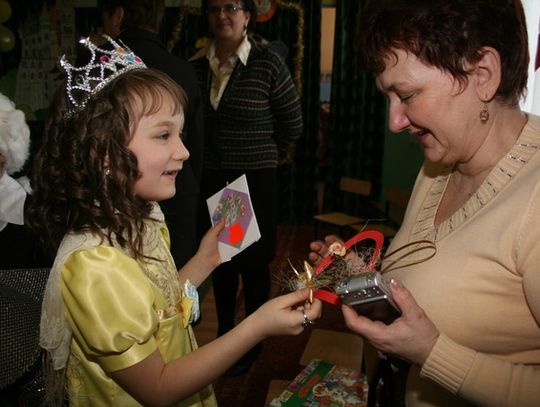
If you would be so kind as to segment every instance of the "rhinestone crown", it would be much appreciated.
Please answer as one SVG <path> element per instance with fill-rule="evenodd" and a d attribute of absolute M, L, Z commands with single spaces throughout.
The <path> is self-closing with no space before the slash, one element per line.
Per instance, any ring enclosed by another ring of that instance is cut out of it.
<path fill-rule="evenodd" d="M 67 96 L 69 100 L 69 108 L 67 114 L 70 117 L 84 109 L 90 98 L 106 86 L 108 83 L 121 74 L 130 70 L 135 69 L 146 68 L 145 63 L 120 41 L 118 43 L 108 36 L 103 35 L 112 49 L 107 49 L 101 48 L 96 45 L 88 38 L 83 38 L 79 42 L 90 51 L 90 60 L 87 65 L 78 67 L 71 65 L 63 55 L 60 60 L 61 66 L 67 74 Z"/>

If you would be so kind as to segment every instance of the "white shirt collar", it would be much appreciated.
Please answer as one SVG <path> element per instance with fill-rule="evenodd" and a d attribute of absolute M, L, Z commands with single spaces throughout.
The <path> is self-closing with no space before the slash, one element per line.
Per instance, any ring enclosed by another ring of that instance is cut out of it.
<path fill-rule="evenodd" d="M 246 64 L 247 66 L 247 62 L 251 48 L 251 44 L 248 39 L 248 35 L 244 36 L 244 37 L 242 42 L 236 51 L 236 54 L 245 67 Z"/>
<path fill-rule="evenodd" d="M 233 55 L 230 56 L 238 57 L 244 66 L 247 65 L 247 62 L 251 48 L 251 42 L 250 44 L 247 34 L 243 39 L 241 43 Z M 215 41 L 213 41 L 203 48 L 196 52 L 194 56 L 189 60 L 191 61 L 205 57 L 209 60 L 215 57 Z"/>

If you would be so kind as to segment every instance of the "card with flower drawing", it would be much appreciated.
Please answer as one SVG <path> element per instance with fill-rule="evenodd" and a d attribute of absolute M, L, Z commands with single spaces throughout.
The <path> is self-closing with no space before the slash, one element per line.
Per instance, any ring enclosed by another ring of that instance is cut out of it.
<path fill-rule="evenodd" d="M 218 244 L 222 262 L 228 261 L 235 255 L 239 253 L 253 243 L 259 240 L 261 236 L 256 217 L 251 202 L 246 176 L 244 174 L 206 200 L 212 224 L 213 225 L 217 223 L 223 218 L 225 219 L 225 228 L 219 237 L 219 242 Z"/>

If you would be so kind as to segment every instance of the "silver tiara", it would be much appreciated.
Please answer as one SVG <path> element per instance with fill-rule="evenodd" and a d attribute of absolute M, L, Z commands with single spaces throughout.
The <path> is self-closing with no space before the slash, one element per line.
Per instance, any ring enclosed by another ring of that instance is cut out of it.
<path fill-rule="evenodd" d="M 108 36 L 103 35 L 113 49 L 104 49 L 97 46 L 88 38 L 83 38 L 79 42 L 90 51 L 90 60 L 88 64 L 80 67 L 76 67 L 70 64 L 65 57 L 65 55 L 61 57 L 60 62 L 61 66 L 67 74 L 67 96 L 69 100 L 69 108 L 66 116 L 70 117 L 79 112 L 84 108 L 92 96 L 105 87 L 108 83 L 121 74 L 133 69 L 147 68 L 142 59 L 137 56 L 126 46 L 122 42 L 118 43 Z"/>

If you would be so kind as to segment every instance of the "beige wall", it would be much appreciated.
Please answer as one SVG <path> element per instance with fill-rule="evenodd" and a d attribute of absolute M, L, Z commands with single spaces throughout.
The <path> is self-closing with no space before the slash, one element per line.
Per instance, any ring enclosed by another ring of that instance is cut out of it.
<path fill-rule="evenodd" d="M 321 74 L 332 72 L 332 69 L 334 40 L 335 20 L 335 8 L 325 7 L 322 8 L 321 23 Z"/>

